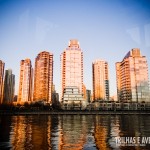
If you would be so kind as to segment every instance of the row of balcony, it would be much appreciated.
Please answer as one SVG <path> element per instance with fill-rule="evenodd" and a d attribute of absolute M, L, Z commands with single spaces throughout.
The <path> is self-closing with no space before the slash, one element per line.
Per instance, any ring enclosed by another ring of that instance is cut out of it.
<path fill-rule="evenodd" d="M 99 103 L 101 102 L 94 102 L 96 103 L 92 103 L 87 106 L 87 109 L 98 110 L 150 110 L 150 103 L 121 103 L 117 102 L 119 103 L 114 102 L 108 103 L 109 102 L 105 102 Z"/>

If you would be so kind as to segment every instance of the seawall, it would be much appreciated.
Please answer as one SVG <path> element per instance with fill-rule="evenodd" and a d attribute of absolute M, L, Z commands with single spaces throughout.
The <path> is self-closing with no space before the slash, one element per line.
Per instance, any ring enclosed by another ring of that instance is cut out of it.
<path fill-rule="evenodd" d="M 0 115 L 150 115 L 150 111 L 0 111 Z"/>

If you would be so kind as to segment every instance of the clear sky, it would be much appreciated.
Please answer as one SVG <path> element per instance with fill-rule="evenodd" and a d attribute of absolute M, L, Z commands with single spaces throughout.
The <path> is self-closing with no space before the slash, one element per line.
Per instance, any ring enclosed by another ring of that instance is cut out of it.
<path fill-rule="evenodd" d="M 30 58 L 34 67 L 35 58 L 39 52 L 46 50 L 52 52 L 54 55 L 54 82 L 58 93 L 60 90 L 60 55 L 67 46 L 70 39 L 78 39 L 83 52 L 84 60 L 84 82 L 87 88 L 92 90 L 92 62 L 96 59 L 102 59 L 108 61 L 109 65 L 110 87 L 110 94 L 112 95 L 116 94 L 116 80 L 115 63 L 122 60 L 126 53 L 133 48 L 140 48 L 143 55 L 147 56 L 148 63 L 150 69 L 150 0 L 0 0 L 0 59 L 5 62 L 5 69 L 11 68 L 16 77 L 16 94 L 18 93 L 20 65 L 20 60 L 27 58 Z"/>

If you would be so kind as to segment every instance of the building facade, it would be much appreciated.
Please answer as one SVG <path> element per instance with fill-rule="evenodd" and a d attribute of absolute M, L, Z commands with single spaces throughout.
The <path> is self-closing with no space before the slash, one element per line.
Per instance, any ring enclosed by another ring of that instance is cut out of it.
<path fill-rule="evenodd" d="M 87 88 L 86 93 L 86 100 L 89 104 L 91 101 L 91 90 L 88 90 Z"/>
<path fill-rule="evenodd" d="M 53 85 L 52 90 L 52 102 L 53 106 L 58 106 L 59 104 L 59 95 L 56 91 L 55 89 L 55 85 Z"/>
<path fill-rule="evenodd" d="M 39 53 L 35 60 L 35 64 L 34 79 L 34 89 L 33 100 L 35 101 L 39 101 L 41 100 L 50 103 L 52 103 L 52 94 L 53 78 L 53 54 L 49 52 L 44 51 L 40 53 Z"/>
<path fill-rule="evenodd" d="M 63 96 L 64 90 L 67 87 L 71 87 L 73 86 L 79 89 L 79 93 L 81 94 L 85 93 L 83 91 L 83 53 L 81 49 L 78 41 L 76 40 L 70 40 L 68 48 L 67 47 L 61 55 L 61 88 L 61 97 Z"/>
<path fill-rule="evenodd" d="M 5 78 L 4 83 L 3 98 L 3 103 L 9 103 L 13 102 L 15 89 L 15 76 L 16 75 L 12 74 L 12 70 L 10 69 L 6 70 L 5 71 Z"/>
<path fill-rule="evenodd" d="M 4 70 L 5 64 L 1 59 L 0 62 L 0 104 L 2 104 L 3 96 L 3 92 L 4 78 Z"/>
<path fill-rule="evenodd" d="M 69 88 L 69 86 L 64 89 L 63 97 L 63 101 L 62 99 L 63 103 L 62 108 L 65 109 L 81 109 L 82 105 L 83 106 L 85 102 L 85 100 L 83 96 L 79 91 L 79 89 L 75 86 L 70 86 Z"/>
<path fill-rule="evenodd" d="M 20 65 L 20 76 L 19 89 L 18 98 L 17 102 L 22 103 L 26 102 L 30 102 L 32 99 L 32 81 L 33 71 L 31 61 L 30 59 L 24 59 L 26 60 L 21 60 Z"/>
<path fill-rule="evenodd" d="M 109 83 L 108 68 L 108 63 L 106 61 L 102 60 L 97 60 L 95 61 L 94 61 L 92 65 L 93 79 L 93 100 L 109 100 Z"/>
<path fill-rule="evenodd" d="M 148 102 L 150 101 L 149 97 L 150 97 L 149 83 L 148 76 L 148 66 L 147 62 L 146 57 L 141 55 L 141 53 L 140 49 L 135 48 L 128 52 L 122 61 L 123 62 L 117 62 L 116 64 L 116 68 L 117 86 L 117 92 L 118 100 L 121 102 L 126 102 L 124 101 L 131 102 L 141 102 L 143 101 Z"/>

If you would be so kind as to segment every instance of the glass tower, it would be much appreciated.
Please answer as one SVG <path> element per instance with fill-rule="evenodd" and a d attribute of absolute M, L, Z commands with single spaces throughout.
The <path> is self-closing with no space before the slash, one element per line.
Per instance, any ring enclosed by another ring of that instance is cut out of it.
<path fill-rule="evenodd" d="M 33 100 L 36 101 L 42 100 L 49 103 L 52 103 L 52 94 L 53 78 L 53 54 L 49 52 L 44 51 L 40 53 L 39 53 L 35 60 L 35 64 L 34 81 L 34 89 Z"/>
<path fill-rule="evenodd" d="M 5 69 L 5 73 L 4 88 L 3 99 L 3 103 L 9 103 L 13 102 L 15 87 L 15 76 L 16 75 L 12 74 L 12 70 L 10 69 L 6 70 Z"/>

